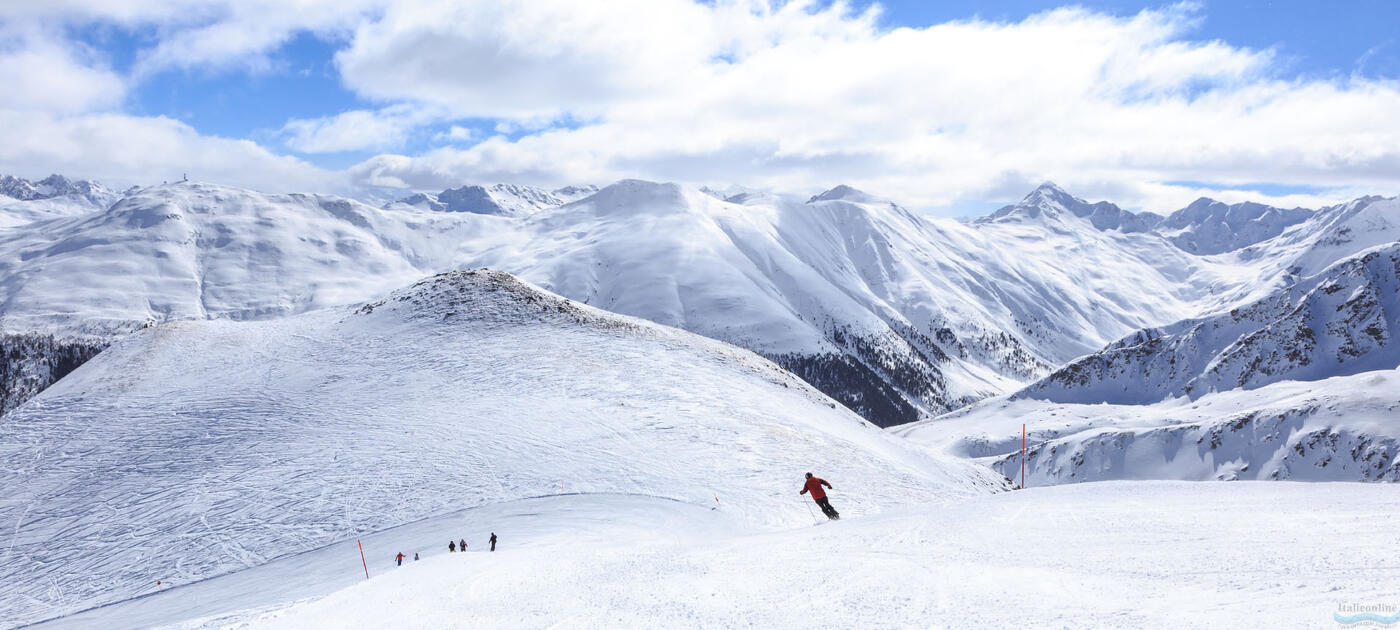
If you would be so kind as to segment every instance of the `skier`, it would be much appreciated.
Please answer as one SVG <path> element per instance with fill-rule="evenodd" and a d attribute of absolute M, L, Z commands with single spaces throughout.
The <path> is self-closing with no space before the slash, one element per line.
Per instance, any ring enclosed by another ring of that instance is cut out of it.
<path fill-rule="evenodd" d="M 492 532 L 489 539 L 490 547 L 490 551 L 494 552 L 496 545 L 497 540 L 497 536 Z"/>
<path fill-rule="evenodd" d="M 804 486 L 799 494 L 805 494 L 810 493 L 815 502 L 820 506 L 824 514 L 831 520 L 838 520 L 840 516 L 838 512 L 831 506 L 825 492 L 822 488 L 823 484 L 826 488 L 832 488 L 831 484 L 820 478 L 814 477 L 811 472 L 807 472 Z"/>
<path fill-rule="evenodd" d="M 463 538 L 459 543 L 459 549 L 464 552 L 465 552 L 467 548 L 467 544 Z"/>
<path fill-rule="evenodd" d="M 451 541 L 449 541 L 449 552 L 456 552 L 457 548 L 455 542 Z"/>
<path fill-rule="evenodd" d="M 397 554 L 396 558 L 397 566 L 401 566 L 404 558 L 405 558 L 405 555 L 401 552 Z"/>
<path fill-rule="evenodd" d="M 415 552 L 414 556 L 414 560 L 415 562 L 419 560 L 419 556 L 418 552 Z"/>

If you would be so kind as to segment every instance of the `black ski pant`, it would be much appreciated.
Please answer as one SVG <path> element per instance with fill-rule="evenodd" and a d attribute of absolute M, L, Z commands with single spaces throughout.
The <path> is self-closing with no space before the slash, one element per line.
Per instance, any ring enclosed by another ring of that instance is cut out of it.
<path fill-rule="evenodd" d="M 830 519 L 839 519 L 839 514 L 830 504 L 828 498 L 823 497 L 814 499 L 814 500 L 821 508 L 824 514 Z"/>
<path fill-rule="evenodd" d="M 496 542 L 491 540 L 490 545 L 490 551 L 494 552 L 496 544 Z"/>

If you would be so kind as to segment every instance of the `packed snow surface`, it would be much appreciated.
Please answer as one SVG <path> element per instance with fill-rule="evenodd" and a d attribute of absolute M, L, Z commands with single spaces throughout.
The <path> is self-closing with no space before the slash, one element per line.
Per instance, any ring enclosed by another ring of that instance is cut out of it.
<path fill-rule="evenodd" d="M 894 628 L 1049 627 L 1088 628 L 1331 628 L 1342 605 L 1394 604 L 1400 568 L 1382 560 L 1394 552 L 1394 516 L 1400 497 L 1393 485 L 1264 483 L 1106 482 L 943 500 L 813 526 L 807 514 L 794 515 L 786 530 L 754 531 L 725 512 L 654 499 L 608 496 L 556 497 L 482 508 L 365 539 L 370 578 L 365 580 L 356 545 L 350 540 L 318 552 L 44 624 L 40 628 L 482 628 L 729 628 Z M 832 474 L 837 509 L 860 494 Z M 447 553 L 446 541 L 467 535 L 470 553 Z M 502 542 L 494 554 L 483 550 L 491 530 Z M 397 568 L 392 557 L 402 550 L 410 559 Z"/>
<path fill-rule="evenodd" d="M 884 433 L 791 375 L 745 349 L 567 301 L 496 271 L 463 271 L 436 276 L 357 308 L 324 310 L 276 320 L 174 322 L 127 336 L 37 397 L 0 419 L 0 606 L 9 624 L 32 622 L 147 593 L 158 579 L 177 585 L 263 565 L 271 561 L 432 517 L 530 497 L 575 493 L 655 497 L 722 513 L 729 522 L 757 529 L 782 527 L 808 515 L 796 492 L 803 472 L 814 469 L 841 479 L 844 512 L 855 517 L 907 504 L 999 490 L 1005 481 L 984 467 L 929 453 Z"/>

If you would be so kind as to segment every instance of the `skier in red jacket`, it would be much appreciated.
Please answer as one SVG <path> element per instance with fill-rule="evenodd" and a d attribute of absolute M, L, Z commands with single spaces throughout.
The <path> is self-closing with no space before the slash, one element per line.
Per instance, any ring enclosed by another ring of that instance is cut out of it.
<path fill-rule="evenodd" d="M 839 519 L 840 515 L 830 504 L 822 487 L 832 488 L 831 484 L 820 478 L 815 477 L 809 471 L 806 475 L 806 480 L 802 489 L 799 494 L 805 494 L 810 493 L 815 502 L 820 506 L 823 512 L 829 519 L 834 520 Z"/>

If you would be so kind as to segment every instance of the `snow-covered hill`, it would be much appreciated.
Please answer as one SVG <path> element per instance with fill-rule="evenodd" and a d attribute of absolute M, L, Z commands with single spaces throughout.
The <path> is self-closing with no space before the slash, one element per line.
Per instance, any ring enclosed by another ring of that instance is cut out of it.
<path fill-rule="evenodd" d="M 748 351 L 634 318 L 618 316 L 560 298 L 495 271 L 466 271 L 434 276 L 366 305 L 253 322 L 222 320 L 173 322 L 129 335 L 0 421 L 0 523 L 6 523 L 0 575 L 0 605 L 10 623 L 30 622 L 153 591 L 156 579 L 182 585 L 435 516 L 538 496 L 578 493 L 658 497 L 721 512 L 732 522 L 763 530 L 811 518 L 797 494 L 803 471 L 814 470 L 840 481 L 842 514 L 859 517 L 899 505 L 995 491 L 1005 482 L 983 467 L 930 454 L 884 433 L 781 369 Z"/>

